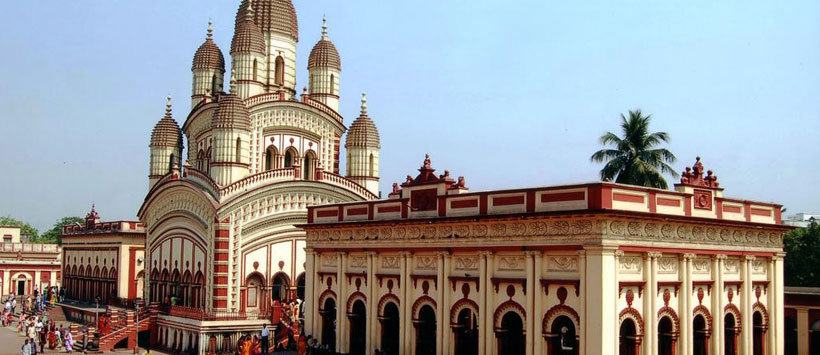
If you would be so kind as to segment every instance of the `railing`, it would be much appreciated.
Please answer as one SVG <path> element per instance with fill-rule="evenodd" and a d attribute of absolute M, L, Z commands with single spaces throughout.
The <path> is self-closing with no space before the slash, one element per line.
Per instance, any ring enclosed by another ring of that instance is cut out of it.
<path fill-rule="evenodd" d="M 289 167 L 291 168 L 283 168 L 265 171 L 248 176 L 229 185 L 219 190 L 220 195 L 223 197 L 227 196 L 261 182 L 269 182 L 273 180 L 290 180 L 294 179 L 296 173 L 295 168 Z"/>
<path fill-rule="evenodd" d="M 42 244 L 20 243 L 0 243 L 0 251 L 5 252 L 44 252 L 55 253 L 60 251 L 60 247 L 55 244 Z"/>
<path fill-rule="evenodd" d="M 262 103 L 272 101 L 281 101 L 285 100 L 284 92 L 273 92 L 271 93 L 265 93 L 253 96 L 245 99 L 246 106 L 249 108 Z"/>
<path fill-rule="evenodd" d="M 198 308 L 172 305 L 174 306 L 167 306 L 163 308 L 163 313 L 172 316 L 203 321 L 217 321 L 240 320 L 245 320 L 268 319 L 270 314 L 263 313 L 219 311 L 209 311 Z"/>
<path fill-rule="evenodd" d="M 190 179 L 200 183 L 200 185 L 206 187 L 214 198 L 218 200 L 220 189 L 216 183 L 206 174 L 196 169 L 191 167 L 187 167 L 184 171 L 184 176 Z"/>
<path fill-rule="evenodd" d="M 315 108 L 327 114 L 335 119 L 340 123 L 344 122 L 343 121 L 343 117 L 334 110 L 329 107 L 323 103 L 319 101 L 313 99 L 307 96 L 303 95 L 302 98 L 303 103 Z"/>
<path fill-rule="evenodd" d="M 322 172 L 322 181 L 328 182 L 332 184 L 339 185 L 348 189 L 352 190 L 362 196 L 368 199 L 372 200 L 378 198 L 378 196 L 360 185 L 342 176 L 333 173 L 327 172 Z"/>

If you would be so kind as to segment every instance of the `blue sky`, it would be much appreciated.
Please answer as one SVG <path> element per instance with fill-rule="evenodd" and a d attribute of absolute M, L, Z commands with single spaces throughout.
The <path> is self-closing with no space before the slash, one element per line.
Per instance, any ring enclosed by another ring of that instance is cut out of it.
<path fill-rule="evenodd" d="M 329 34 L 342 55 L 342 112 L 348 125 L 358 113 L 360 91 L 368 90 L 369 110 L 382 136 L 382 191 L 419 167 L 425 153 L 431 154 L 434 167 L 464 176 L 472 190 L 544 185 L 597 180 L 599 166 L 589 162 L 589 156 L 600 147 L 596 139 L 606 130 L 617 131 L 619 114 L 635 107 L 653 115 L 652 130 L 670 132 L 678 171 L 701 155 L 706 168 L 715 170 L 727 196 L 783 203 L 791 212 L 820 212 L 819 165 L 820 142 L 820 2 L 812 0 L 774 1 L 472 1 L 294 0 L 299 19 L 298 84 L 305 85 L 307 53 L 320 36 L 322 14 L 328 16 Z M 190 108 L 191 58 L 204 39 L 208 18 L 214 18 L 215 39 L 227 57 L 238 0 L 112 1 L 33 1 L 5 1 L 0 19 L 0 214 L 26 220 L 42 230 L 64 215 L 84 215 L 94 201 L 103 219 L 134 219 L 147 188 L 149 131 L 164 113 L 165 95 L 173 95 L 175 119 L 181 124 Z"/>

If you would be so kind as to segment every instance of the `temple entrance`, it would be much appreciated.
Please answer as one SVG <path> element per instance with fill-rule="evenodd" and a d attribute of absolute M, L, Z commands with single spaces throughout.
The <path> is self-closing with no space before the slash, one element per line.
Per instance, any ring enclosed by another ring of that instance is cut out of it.
<path fill-rule="evenodd" d="M 576 338 L 576 332 L 575 325 L 569 317 L 565 316 L 559 316 L 552 322 L 551 329 L 552 336 L 550 339 L 548 347 L 548 354 L 553 355 L 574 355 L 578 354 L 578 348 Z"/>
<path fill-rule="evenodd" d="M 273 280 L 272 289 L 272 300 L 281 302 L 287 300 L 287 291 L 288 283 L 281 274 L 276 276 Z"/>
<path fill-rule="evenodd" d="M 400 325 L 399 310 L 395 303 L 390 302 L 385 305 L 382 319 L 380 319 L 382 325 L 381 344 L 381 350 L 386 354 L 399 354 L 399 348 Z"/>
<path fill-rule="evenodd" d="M 436 352 L 436 317 L 434 309 L 430 305 L 425 305 L 419 310 L 418 319 L 414 323 L 416 330 L 416 355 L 434 355 Z"/>
<path fill-rule="evenodd" d="M 524 354 L 524 349 L 525 339 L 523 331 L 523 321 L 517 313 L 513 312 L 507 312 L 503 317 L 501 321 L 501 328 L 496 330 L 496 334 L 498 345 L 498 355 L 515 355 Z"/>
<path fill-rule="evenodd" d="M 457 325 L 453 326 L 454 336 L 454 355 L 478 355 L 478 325 L 477 318 L 471 309 L 464 308 L 460 311 L 457 317 Z"/>
<path fill-rule="evenodd" d="M 673 325 L 671 319 L 668 317 L 664 317 L 659 321 L 658 328 L 658 335 L 659 339 L 658 346 L 658 355 L 674 355 L 675 341 L 675 337 L 673 331 Z"/>
<path fill-rule="evenodd" d="M 325 302 L 320 314 L 322 318 L 322 330 L 321 341 L 323 345 L 328 345 L 331 351 L 335 351 L 336 331 L 336 303 L 334 299 L 328 298 Z"/>
<path fill-rule="evenodd" d="M 246 282 L 246 311 L 253 313 L 258 313 L 261 307 L 262 299 L 261 292 L 264 282 L 258 274 L 254 274 L 248 278 Z"/>
<path fill-rule="evenodd" d="M 724 355 L 737 355 L 737 334 L 739 329 L 736 329 L 736 323 L 734 315 L 730 313 L 727 313 L 724 318 L 724 327 L 725 331 L 724 344 Z"/>
<path fill-rule="evenodd" d="M 26 293 L 26 289 L 25 285 L 26 281 L 24 280 L 18 280 L 17 283 L 17 295 L 20 296 L 25 295 Z"/>
<path fill-rule="evenodd" d="M 703 316 L 699 314 L 693 320 L 693 339 L 694 337 L 693 355 L 708 355 L 708 335 L 706 327 L 706 322 Z"/>
<path fill-rule="evenodd" d="M 365 355 L 366 339 L 366 308 L 364 303 L 361 299 L 354 302 L 352 309 L 352 312 L 348 315 L 350 323 L 349 343 L 350 345 L 349 354 L 354 355 Z"/>
<path fill-rule="evenodd" d="M 759 312 L 755 312 L 753 315 L 753 355 L 765 355 L 765 335 L 766 331 L 765 326 L 763 323 L 762 314 Z"/>
<path fill-rule="evenodd" d="M 297 279 L 297 298 L 301 300 L 305 300 L 305 276 L 303 272 Z"/>
<path fill-rule="evenodd" d="M 631 319 L 625 319 L 622 323 L 620 327 L 619 336 L 619 355 L 638 355 L 637 336 L 635 322 Z"/>

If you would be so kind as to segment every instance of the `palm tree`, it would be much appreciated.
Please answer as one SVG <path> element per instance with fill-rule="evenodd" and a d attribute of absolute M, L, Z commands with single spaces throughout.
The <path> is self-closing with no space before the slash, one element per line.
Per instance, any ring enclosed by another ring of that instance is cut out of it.
<path fill-rule="evenodd" d="M 664 142 L 667 143 L 671 140 L 667 132 L 649 133 L 649 123 L 652 115 L 644 116 L 640 109 L 634 111 L 630 110 L 628 118 L 621 114 L 621 126 L 623 137 L 619 137 L 615 133 L 607 132 L 599 138 L 603 146 L 612 145 L 615 149 L 603 149 L 596 152 L 591 156 L 590 161 L 598 163 L 606 162 L 600 173 L 602 181 L 614 181 L 619 183 L 665 189 L 669 187 L 662 174 L 669 174 L 676 178 L 679 174 L 666 163 L 674 163 L 677 159 L 670 151 L 664 148 L 654 148 Z"/>

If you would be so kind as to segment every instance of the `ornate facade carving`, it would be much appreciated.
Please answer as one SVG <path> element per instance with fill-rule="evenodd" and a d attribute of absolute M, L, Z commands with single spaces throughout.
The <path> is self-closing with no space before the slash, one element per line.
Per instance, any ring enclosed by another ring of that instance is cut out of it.
<path fill-rule="evenodd" d="M 625 256 L 619 258 L 619 268 L 622 273 L 640 273 L 642 270 L 642 258 L 635 256 Z"/>
<path fill-rule="evenodd" d="M 577 271 L 578 265 L 578 258 L 573 256 L 552 256 L 548 258 L 548 271 Z"/>

